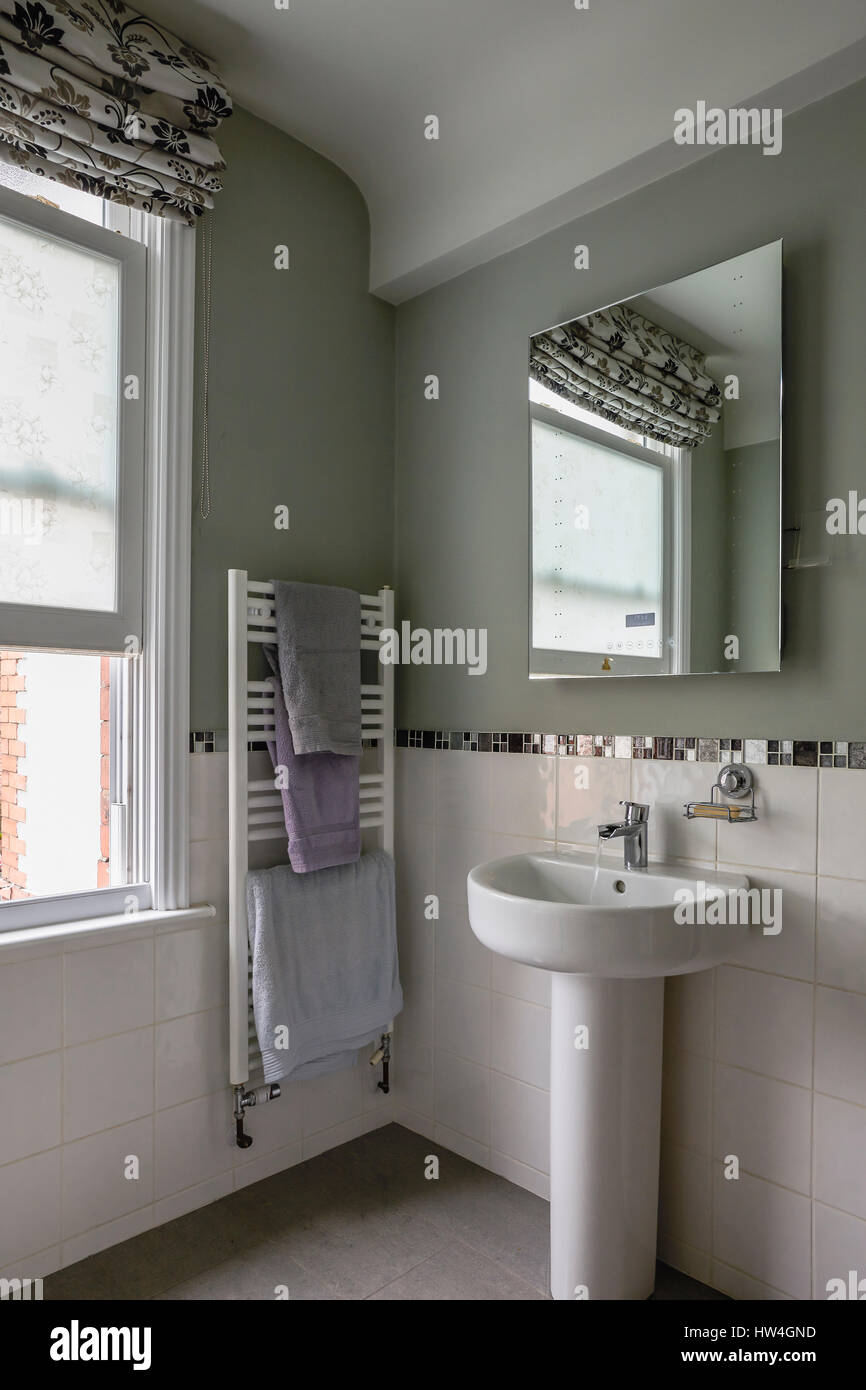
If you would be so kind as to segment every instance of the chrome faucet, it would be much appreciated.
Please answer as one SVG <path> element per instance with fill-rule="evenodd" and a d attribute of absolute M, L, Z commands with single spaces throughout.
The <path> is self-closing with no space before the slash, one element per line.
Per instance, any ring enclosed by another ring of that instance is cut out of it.
<path fill-rule="evenodd" d="M 625 808 L 625 819 L 619 823 L 603 824 L 598 826 L 598 833 L 600 840 L 624 839 L 624 869 L 646 868 L 648 861 L 648 823 L 650 809 L 649 805 L 620 800 L 620 805 Z"/>

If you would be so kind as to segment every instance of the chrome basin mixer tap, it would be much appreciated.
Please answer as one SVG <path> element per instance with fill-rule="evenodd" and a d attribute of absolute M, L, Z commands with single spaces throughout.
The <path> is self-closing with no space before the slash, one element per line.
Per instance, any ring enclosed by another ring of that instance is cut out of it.
<path fill-rule="evenodd" d="M 625 808 L 625 817 L 622 822 L 598 825 L 598 835 L 601 840 L 623 839 L 624 859 L 624 869 L 646 868 L 648 861 L 648 825 L 650 809 L 649 805 L 627 801 L 620 801 L 620 805 Z"/>

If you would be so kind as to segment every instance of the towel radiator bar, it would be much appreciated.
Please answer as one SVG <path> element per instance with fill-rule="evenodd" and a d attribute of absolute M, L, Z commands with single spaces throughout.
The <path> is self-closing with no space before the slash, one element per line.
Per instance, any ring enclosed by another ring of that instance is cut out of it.
<path fill-rule="evenodd" d="M 245 570 L 228 570 L 228 655 L 229 873 L 229 1075 L 233 1091 L 237 1146 L 247 1149 L 254 1140 L 244 1132 L 245 1110 L 280 1097 L 279 1084 L 265 1084 L 253 1013 L 251 967 L 248 938 L 246 890 L 250 842 L 286 839 L 282 797 L 272 778 L 250 779 L 248 769 L 249 745 L 274 737 L 274 707 L 270 683 L 248 680 L 249 643 L 275 643 L 276 625 L 273 583 L 250 581 Z M 376 752 L 376 769 L 363 772 L 359 777 L 360 823 L 363 832 L 377 832 L 377 845 L 394 855 L 394 666 L 379 664 L 380 683 L 361 685 L 362 741 Z M 379 651 L 379 632 L 394 625 L 394 592 L 386 585 L 374 595 L 361 594 L 360 651 Z M 380 1086 L 387 1091 L 391 1036 L 389 1027 L 381 1042 L 384 1076 Z"/>

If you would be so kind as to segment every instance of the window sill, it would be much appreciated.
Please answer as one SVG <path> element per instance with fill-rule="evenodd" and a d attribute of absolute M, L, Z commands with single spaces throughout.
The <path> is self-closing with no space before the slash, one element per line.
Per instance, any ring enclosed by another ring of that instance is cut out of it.
<path fill-rule="evenodd" d="M 187 921 L 216 917 L 216 907 L 208 903 L 183 909 L 153 910 L 117 914 L 50 925 L 11 929 L 0 933 L 0 950 L 62 943 L 73 939 L 78 942 L 87 937 L 96 937 L 107 932 L 121 932 L 126 929 L 181 925 Z"/>

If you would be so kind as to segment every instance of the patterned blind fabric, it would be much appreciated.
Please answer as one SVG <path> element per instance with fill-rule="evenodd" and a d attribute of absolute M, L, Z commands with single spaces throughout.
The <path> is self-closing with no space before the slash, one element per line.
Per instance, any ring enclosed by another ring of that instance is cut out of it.
<path fill-rule="evenodd" d="M 625 428 L 672 446 L 695 448 L 707 438 L 721 415 L 721 388 L 705 371 L 705 354 L 650 321 L 623 302 L 531 338 L 530 375 L 542 385 L 575 404 Z"/>
<path fill-rule="evenodd" d="M 213 132 L 232 112 L 231 98 L 207 58 L 160 25 L 117 0 L 93 0 L 14 3 L 0 0 L 0 159 L 104 198 L 190 223 L 213 204 L 213 194 L 222 187 L 219 174 L 225 166 Z"/>

